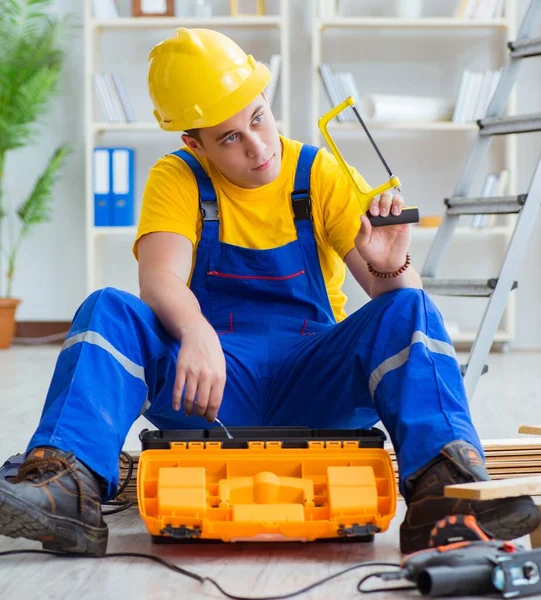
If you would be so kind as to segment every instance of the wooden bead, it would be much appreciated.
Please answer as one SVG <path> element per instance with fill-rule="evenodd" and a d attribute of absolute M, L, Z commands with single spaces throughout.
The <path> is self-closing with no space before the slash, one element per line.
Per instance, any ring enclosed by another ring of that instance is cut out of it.
<path fill-rule="evenodd" d="M 389 273 L 382 273 L 378 271 L 373 268 L 370 263 L 367 263 L 368 270 L 374 277 L 381 278 L 393 278 L 397 277 L 405 271 L 406 271 L 409 266 L 411 262 L 409 251 L 406 256 L 406 260 L 403 266 L 397 270 L 393 272 Z"/>

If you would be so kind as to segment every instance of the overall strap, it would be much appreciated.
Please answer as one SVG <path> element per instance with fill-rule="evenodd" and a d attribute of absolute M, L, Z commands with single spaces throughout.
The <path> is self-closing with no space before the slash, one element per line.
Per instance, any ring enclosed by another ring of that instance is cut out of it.
<path fill-rule="evenodd" d="M 184 150 L 179 150 L 170 154 L 177 156 L 183 160 L 193 172 L 198 186 L 199 196 L 199 206 L 204 222 L 211 221 L 218 221 L 217 198 L 212 182 L 201 165 L 191 154 Z"/>
<path fill-rule="evenodd" d="M 310 181 L 311 169 L 319 148 L 314 146 L 304 144 L 301 149 L 297 164 L 294 185 L 294 189 L 291 195 L 292 205 L 297 232 L 299 237 L 309 234 L 313 235 L 312 222 L 312 215 L 310 193 Z"/>

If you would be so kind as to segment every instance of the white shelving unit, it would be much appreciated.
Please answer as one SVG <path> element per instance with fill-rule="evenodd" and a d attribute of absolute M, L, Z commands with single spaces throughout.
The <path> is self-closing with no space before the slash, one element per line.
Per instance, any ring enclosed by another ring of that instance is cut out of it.
<path fill-rule="evenodd" d="M 200 27 L 214 29 L 279 30 L 281 60 L 279 95 L 274 100 L 281 102 L 280 110 L 281 118 L 277 123 L 281 133 L 288 137 L 290 128 L 290 67 L 289 26 L 289 8 L 287 0 L 279 0 L 279 14 L 258 16 L 215 16 L 207 18 L 179 17 L 123 17 L 107 20 L 94 19 L 91 0 L 84 0 L 85 19 L 84 24 L 85 56 L 84 80 L 85 92 L 85 170 L 86 268 L 87 294 L 103 286 L 100 280 L 101 262 L 108 257 L 100 256 L 99 245 L 103 238 L 126 238 L 131 241 L 136 233 L 136 226 L 126 227 L 94 227 L 94 200 L 92 171 L 93 161 L 93 149 L 97 146 L 106 144 L 105 136 L 109 133 L 127 134 L 126 143 L 136 147 L 137 141 L 136 137 L 158 132 L 166 137 L 173 134 L 162 132 L 156 122 L 117 123 L 101 122 L 96 120 L 93 74 L 100 69 L 100 41 L 102 33 L 113 32 L 164 30 L 164 38 L 172 34 L 177 27 Z M 266 58 L 255 56 L 259 61 Z M 139 202 L 141 190 L 137 191 Z"/>
<path fill-rule="evenodd" d="M 95 136 L 109 131 L 112 132 L 141 132 L 150 131 L 154 132 L 161 131 L 157 122 L 118 123 L 98 122 L 91 123 L 91 130 Z M 286 128 L 283 120 L 276 121 L 278 127 L 281 131 L 285 131 Z"/>
<path fill-rule="evenodd" d="M 432 17 L 409 19 L 396 17 L 342 16 L 320 18 L 319 0 L 313 0 L 312 51 L 311 57 L 312 79 L 312 143 L 319 146 L 325 143 L 317 124 L 319 119 L 327 110 L 322 105 L 322 96 L 325 92 L 318 69 L 321 62 L 326 62 L 323 52 L 323 44 L 325 33 L 332 30 L 359 30 L 360 35 L 364 31 L 381 30 L 382 34 L 387 30 L 406 30 L 418 32 L 419 38 L 425 33 L 437 31 L 440 36 L 450 36 L 465 30 L 476 30 L 481 33 L 486 32 L 487 36 L 495 33 L 501 36 L 501 65 L 507 52 L 506 43 L 516 37 L 516 9 L 514 0 L 505 0 L 505 17 L 498 19 L 460 19 L 452 17 Z M 478 129 L 476 123 L 456 123 L 448 121 L 432 122 L 400 122 L 384 123 L 365 121 L 369 131 L 394 132 L 402 136 L 419 132 L 426 132 L 426 145 L 435 142 L 430 134 L 438 134 L 438 139 L 443 140 L 441 136 L 462 133 L 472 136 Z M 507 216 L 503 225 L 478 229 L 460 226 L 455 232 L 455 238 L 465 243 L 470 240 L 503 241 L 498 247 L 504 248 L 509 241 L 513 230 L 514 216 Z M 516 193 L 517 147 L 516 136 L 503 136 L 503 165 L 509 169 L 509 194 Z M 502 322 L 502 328 L 497 332 L 494 342 L 504 345 L 513 340 L 515 333 L 515 295 L 511 293 Z M 340 148 L 340 140 L 356 136 L 365 140 L 366 135 L 358 123 L 338 123 L 335 119 L 327 128 Z M 413 248 L 417 242 L 431 239 L 435 234 L 436 229 L 416 226 L 413 230 Z M 466 331 L 451 334 L 452 342 L 468 344 L 475 340 L 475 331 Z M 512 91 L 507 110 L 508 114 L 516 114 L 516 93 Z M 444 194 L 451 194 L 452 188 L 441 194 L 441 209 L 442 215 Z M 398 52 L 401 44 L 390 40 L 388 44 L 395 44 Z M 467 156 L 457 156 L 456 160 L 462 162 Z M 368 93 L 376 90 L 367 89 L 368 82 L 363 83 Z M 403 181 L 406 174 L 396 173 Z M 360 165 L 353 164 L 363 173 Z M 434 44 L 440 38 L 435 36 Z M 388 43 L 383 37 L 381 43 Z M 487 277 L 494 275 L 486 272 Z M 468 44 L 462 39 L 461 44 Z M 457 265 L 458 274 L 461 268 Z"/>

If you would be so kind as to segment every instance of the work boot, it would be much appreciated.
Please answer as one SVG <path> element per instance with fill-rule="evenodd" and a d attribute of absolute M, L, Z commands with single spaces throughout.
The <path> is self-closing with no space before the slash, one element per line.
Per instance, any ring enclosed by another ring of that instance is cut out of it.
<path fill-rule="evenodd" d="M 69 453 L 50 447 L 34 448 L 21 465 L 15 479 L 0 479 L 0 534 L 13 538 L 22 537 L 27 539 L 41 541 L 44 549 L 101 556 L 106 552 L 108 533 L 107 525 L 102 521 L 100 484 L 97 477 L 82 463 Z"/>
<path fill-rule="evenodd" d="M 406 480 L 405 485 L 408 498 L 408 508 L 403 522 L 400 527 L 400 550 L 406 554 L 427 548 L 431 531 L 438 520 L 451 515 L 474 515 L 477 521 L 495 538 L 506 540 L 522 537 L 536 529 L 541 521 L 540 513 L 530 496 L 511 497 L 491 500 L 472 500 L 449 498 L 444 497 L 444 487 L 448 485 L 491 480 L 482 458 L 474 446 L 462 441 L 454 441 L 443 448 L 441 455 L 426 465 L 424 469 Z"/>

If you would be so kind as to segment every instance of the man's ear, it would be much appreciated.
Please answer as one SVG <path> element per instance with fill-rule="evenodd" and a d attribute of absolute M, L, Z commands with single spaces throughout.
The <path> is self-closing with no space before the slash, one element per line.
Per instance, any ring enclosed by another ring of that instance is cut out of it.
<path fill-rule="evenodd" d="M 185 145 L 187 146 L 197 154 L 200 156 L 204 155 L 204 151 L 200 142 L 195 138 L 187 134 L 182 134 L 181 138 Z"/>

